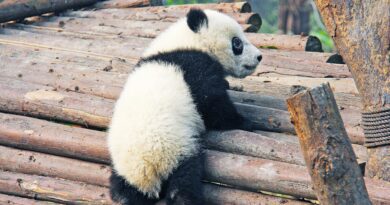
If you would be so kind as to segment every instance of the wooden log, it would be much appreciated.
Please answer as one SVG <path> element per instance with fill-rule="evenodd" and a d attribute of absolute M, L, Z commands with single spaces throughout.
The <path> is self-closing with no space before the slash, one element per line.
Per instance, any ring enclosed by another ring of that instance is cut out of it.
<path fill-rule="evenodd" d="M 66 13 L 65 15 L 72 17 L 80 17 L 75 19 L 67 17 L 54 17 L 52 18 L 54 22 L 39 22 L 38 25 L 58 27 L 59 23 L 55 23 L 55 19 L 59 18 L 61 22 L 64 22 L 63 26 L 68 28 L 85 30 L 87 27 L 78 24 L 86 24 L 92 25 L 91 30 L 114 34 L 121 33 L 121 35 L 127 35 L 149 37 L 155 38 L 163 29 L 159 24 L 155 25 L 155 30 L 152 26 L 144 27 L 136 27 L 132 24 L 127 24 L 125 20 L 146 22 L 151 21 L 159 21 L 163 25 L 176 21 L 179 15 L 160 17 L 161 14 L 156 15 L 156 17 L 146 17 L 142 18 L 140 14 L 136 13 L 129 13 L 118 14 L 109 12 L 105 13 L 99 13 L 95 14 L 95 12 L 83 11 L 85 12 L 78 12 Z M 285 50 L 290 50 L 305 51 L 306 45 L 320 43 L 313 38 L 297 35 L 293 36 L 289 35 L 263 34 L 258 33 L 254 34 L 245 34 L 251 42 L 258 47 L 263 48 L 275 48 Z M 123 22 L 121 26 L 117 26 L 121 24 L 115 24 L 114 28 L 109 29 L 104 27 L 105 21 L 107 25 L 112 25 L 116 22 Z M 119 29 L 126 25 L 135 31 L 131 31 L 128 29 Z M 102 26 L 97 27 L 98 24 Z M 233 16 L 235 15 L 231 14 L 229 15 Z M 73 19 L 70 22 L 69 19 Z M 97 24 L 93 22 L 99 22 Z M 119 17 L 116 18 L 117 14 Z"/>
<path fill-rule="evenodd" d="M 253 133 L 234 130 L 236 131 L 221 132 L 215 131 L 207 133 L 206 138 L 206 143 L 210 149 L 218 150 L 231 153 L 236 153 L 249 156 L 259 157 L 264 159 L 268 159 L 278 161 L 301 165 L 304 166 L 305 164 L 303 157 L 300 152 L 299 146 L 297 144 L 284 141 L 280 140 L 276 140 L 265 136 Z"/>
<path fill-rule="evenodd" d="M 234 3 L 219 3 L 197 4 L 186 4 L 182 5 L 166 6 L 144 7 L 146 8 L 131 8 L 134 10 L 138 12 L 144 12 L 159 13 L 175 11 L 187 11 L 191 8 L 210 9 L 219 11 L 225 13 L 250 13 L 252 10 L 250 4 L 246 2 L 236 2 Z"/>
<path fill-rule="evenodd" d="M 44 13 L 65 11 L 64 10 L 72 8 L 79 8 L 85 6 L 91 5 L 99 0 L 41 0 L 37 1 L 29 0 L 6 0 L 0 2 L 0 23 L 1 23 L 13 20 L 19 20 L 27 17 L 44 14 Z"/>
<path fill-rule="evenodd" d="M 126 61 L 136 63 L 144 50 L 144 46 L 150 43 L 150 39 L 136 38 L 133 41 L 129 40 L 131 37 L 124 39 L 119 38 L 115 40 L 104 38 L 106 37 L 96 36 L 91 38 L 91 35 L 76 33 L 71 33 L 61 32 L 60 36 L 56 30 L 43 30 L 39 29 L 35 30 L 29 29 L 25 26 L 24 30 L 11 29 L 5 28 L 0 31 L 0 43 L 12 45 L 27 46 L 38 48 L 50 48 L 56 50 L 72 52 L 88 55 L 93 55 L 97 57 L 110 58 L 118 58 L 123 59 Z M 108 50 L 103 52 L 102 51 L 104 46 Z M 114 55 L 121 53 L 125 55 Z M 113 51 L 111 54 L 107 51 Z M 127 49 L 132 48 L 134 49 Z"/>
<path fill-rule="evenodd" d="M 243 92 L 241 92 L 230 90 L 228 92 L 231 100 L 238 103 L 253 105 L 270 108 L 281 110 L 286 110 L 287 112 L 287 106 L 284 100 L 283 99 L 271 96 L 263 95 L 259 95 Z"/>
<path fill-rule="evenodd" d="M 106 148 L 106 138 L 104 132 L 95 131 L 77 127 L 71 127 L 33 118 L 7 114 L 0 114 L 0 144 L 13 147 L 79 159 L 95 162 L 105 163 L 109 163 L 108 151 Z M 286 134 L 261 131 L 257 131 L 259 134 L 236 130 L 225 132 L 212 132 L 206 135 L 206 144 L 208 148 L 239 154 L 270 159 L 295 164 L 305 165 L 303 158 L 299 149 L 297 137 L 293 135 L 285 136 Z M 353 145 L 354 150 L 358 158 L 361 162 L 365 162 L 367 158 L 366 149 L 360 145 Z M 56 136 L 61 135 L 61 137 Z"/>
<path fill-rule="evenodd" d="M 150 5 L 149 0 L 130 0 L 132 1 L 126 0 L 109 0 L 107 1 L 99 2 L 93 5 L 93 7 L 98 9 L 117 8 L 124 8 L 139 7 L 148 6 Z"/>
<path fill-rule="evenodd" d="M 26 82 L 9 78 L 0 77 L 0 88 L 4 91 L 0 93 L 0 110 L 13 113 L 27 114 L 31 116 L 48 119 L 54 119 L 62 121 L 66 121 L 92 127 L 106 128 L 110 120 L 113 110 L 114 104 L 114 100 L 107 99 L 91 95 L 87 95 L 74 92 L 59 91 L 52 87 Z M 293 132 L 293 127 L 287 117 L 287 112 L 279 110 L 257 106 L 246 105 L 238 103 L 236 105 L 239 113 L 245 116 L 250 120 L 254 122 L 255 129 L 273 130 L 281 132 Z"/>
<path fill-rule="evenodd" d="M 2 193 L 34 198 L 41 200 L 46 200 L 59 203 L 74 204 L 72 203 L 85 204 L 112 204 L 107 188 L 83 183 L 79 182 L 34 175 L 30 175 L 19 173 L 0 171 L 0 192 Z"/>
<path fill-rule="evenodd" d="M 332 92 L 329 84 L 323 84 L 320 86 L 295 95 L 287 99 L 287 103 L 289 111 L 301 144 L 308 170 L 311 176 L 316 194 L 319 200 L 322 204 L 371 204 L 368 196 L 366 187 L 354 153 L 346 132 Z"/>
<path fill-rule="evenodd" d="M 329 33 L 332 37 L 338 50 L 351 71 L 353 75 L 364 106 L 363 112 L 370 112 L 390 109 L 390 75 L 389 68 L 390 66 L 388 49 L 390 28 L 389 29 L 390 20 L 388 16 L 389 1 L 385 0 L 357 2 L 344 2 L 340 3 L 332 0 L 317 0 L 315 1 Z M 374 127 L 377 133 L 382 133 L 382 137 L 375 137 L 369 134 L 371 138 L 367 146 L 380 146 L 370 150 L 370 159 L 366 171 L 368 176 L 382 179 L 390 181 L 390 157 L 389 159 L 390 151 L 389 123 L 381 130 Z M 381 119 L 377 119 L 373 122 L 380 123 Z M 386 16 L 386 18 L 378 18 L 381 16 Z"/>
<path fill-rule="evenodd" d="M 2 170 L 27 174 L 31 174 L 62 178 L 74 181 L 84 182 L 90 184 L 107 186 L 109 185 L 108 178 L 111 171 L 109 166 L 73 159 L 51 155 L 36 152 L 20 150 L 3 146 L 0 146 L 0 166 Z M 94 174 L 90 174 L 92 169 Z"/>
<path fill-rule="evenodd" d="M 255 125 L 255 129 L 258 129 L 268 131 L 285 132 L 290 133 L 294 133 L 294 128 L 289 119 L 288 114 L 286 111 L 269 108 L 261 107 L 257 106 L 238 103 L 235 103 L 237 111 L 248 119 L 252 121 Z"/>
<path fill-rule="evenodd" d="M 36 199 L 43 199 L 51 202 L 47 202 L 34 200 L 18 197 L 0 194 L 0 202 L 4 201 L 9 204 L 21 205 L 32 204 L 40 205 L 57 204 L 55 202 L 70 204 L 114 204 L 110 199 L 107 188 L 61 179 L 16 173 L 0 171 L 0 192 L 27 197 L 33 197 Z M 303 205 L 308 203 L 306 202 L 283 198 L 251 192 L 228 188 L 216 185 L 204 184 L 204 192 L 203 192 L 206 202 L 211 205 L 221 205 L 228 204 L 247 205 L 282 202 L 283 204 L 290 205 Z M 241 201 L 241 199 L 245 199 L 245 201 Z"/>
<path fill-rule="evenodd" d="M 0 144 L 13 147 L 57 155 L 95 162 L 106 163 L 110 162 L 108 156 L 109 156 L 106 144 L 106 133 L 78 127 L 64 125 L 43 120 L 22 116 L 0 113 Z"/>
<path fill-rule="evenodd" d="M 0 204 L 17 205 L 24 205 L 28 204 L 39 205 L 56 205 L 57 203 L 45 201 L 39 201 L 35 199 L 24 198 L 20 197 L 3 194 L 0 194 Z"/>
<path fill-rule="evenodd" d="M 124 20 L 145 21 L 175 22 L 177 19 L 185 17 L 187 13 L 186 11 L 172 11 L 168 13 L 167 12 L 159 13 L 153 13 L 142 11 L 135 11 L 132 9 L 103 9 L 105 10 L 91 11 L 70 11 L 61 15 L 64 16 L 68 16 L 86 18 L 93 18 L 109 20 L 116 19 Z M 260 15 L 256 13 L 224 13 L 235 19 L 238 23 L 243 24 L 250 24 L 254 26 L 258 29 L 260 29 L 262 22 Z"/>
<path fill-rule="evenodd" d="M 321 43 L 317 37 L 311 36 L 289 35 L 266 34 L 261 34 L 258 33 L 254 34 L 247 34 L 247 36 L 252 43 L 258 47 L 262 48 L 283 49 L 290 50 L 305 51 L 318 52 L 322 52 L 322 47 Z"/>
<path fill-rule="evenodd" d="M 215 185 L 213 184 L 205 184 L 203 188 L 204 198 L 205 196 L 205 202 L 209 205 L 224 205 L 228 204 L 241 205 L 255 205 L 272 204 L 295 205 L 311 204 L 303 201 L 299 201 L 262 194 L 234 189 Z"/>
<path fill-rule="evenodd" d="M 113 100 L 106 99 L 94 96 L 89 96 L 73 92 L 59 91 L 51 87 L 39 85 L 11 79 L 6 79 L 0 76 L 0 85 L 2 92 L 0 92 L 0 110 L 10 112 L 50 119 L 55 119 L 61 121 L 65 121 L 77 123 L 85 126 L 106 127 L 109 122 L 109 118 L 112 114 L 112 109 L 114 104 Z"/>
<path fill-rule="evenodd" d="M 225 153 L 214 151 L 206 151 L 206 173 L 205 178 L 206 180 L 240 187 L 256 191 L 261 190 L 301 197 L 305 197 L 314 198 L 315 196 L 310 187 L 310 179 L 305 167 L 297 165 L 252 157 Z M 16 171 L 33 174 L 42 174 L 43 170 L 50 168 L 59 172 L 51 172 L 53 177 L 61 177 L 67 179 L 76 179 L 88 182 L 93 178 L 101 178 L 93 182 L 106 187 L 109 173 L 90 172 L 91 167 L 72 165 L 78 172 L 63 173 L 67 172 L 69 164 L 65 161 L 62 163 L 46 164 L 40 163 L 34 164 L 23 161 L 16 160 L 13 167 L 21 167 Z M 390 184 L 385 184 L 374 182 L 372 184 L 370 180 L 368 181 L 370 193 L 375 201 L 385 201 L 390 199 L 387 193 L 390 189 Z M 58 157 L 45 154 L 40 154 L 46 157 L 46 162 L 55 161 Z M 32 153 L 29 151 L 13 150 L 19 153 Z M 68 160 L 74 161 L 71 159 L 63 159 Z M 75 173 L 76 176 L 71 176 Z M 8 167 L 11 165 L 4 165 Z"/>
<path fill-rule="evenodd" d="M 9 78 L 19 78 L 24 81 L 48 85 L 53 89 L 66 90 L 85 93 L 100 96 L 107 98 L 115 99 L 120 95 L 121 88 L 124 83 L 127 76 L 120 74 L 86 69 L 86 66 L 94 66 L 95 60 L 88 58 L 73 57 L 70 55 L 66 56 L 61 52 L 50 56 L 41 60 L 40 52 L 33 52 L 22 49 L 19 52 L 18 48 L 6 46 L 1 48 L 8 52 L 0 57 L 5 68 L 10 67 L 2 72 L 1 76 Z M 345 121 L 348 132 L 354 143 L 362 143 L 362 132 L 360 126 L 360 117 L 357 112 L 350 109 L 351 106 L 355 106 L 359 103 L 357 97 L 353 97 L 342 93 L 336 93 L 336 97 L 339 104 L 343 107 L 342 116 Z M 244 90 L 250 92 L 254 92 L 263 95 L 279 95 L 283 98 L 288 97 L 291 86 L 283 86 L 267 81 L 266 83 L 258 81 L 258 78 L 248 78 L 244 81 L 235 79 L 229 79 L 232 87 L 243 86 Z M 266 97 L 260 96 L 265 100 L 265 104 L 260 103 L 256 104 L 259 99 L 256 99 L 252 96 L 245 94 L 246 98 L 237 99 L 237 102 L 242 102 L 246 104 L 253 104 L 265 107 L 283 109 L 283 100 L 276 102 L 276 99 L 266 99 Z M 129 69 L 130 65 L 119 60 L 114 64 L 112 60 L 103 61 L 102 65 L 96 69 L 104 70 L 108 67 L 115 69 Z M 62 66 L 61 60 L 69 62 Z M 270 104 L 279 105 L 275 107 L 269 106 Z M 266 129 L 273 129 L 272 125 Z M 43 77 L 46 82 L 41 82 Z M 20 69 L 12 69 L 17 66 Z M 76 63 L 69 63 L 74 60 Z M 46 54 L 51 52 L 43 52 Z"/>
<path fill-rule="evenodd" d="M 134 37 L 109 39 L 101 37 L 93 36 L 89 35 L 89 38 L 95 39 L 97 41 L 85 40 L 83 37 L 76 33 L 67 33 L 50 30 L 44 30 L 29 26 L 22 26 L 23 31 L 11 29 L 4 29 L 4 34 L 3 39 L 9 42 L 27 44 L 24 42 L 30 40 L 29 44 L 33 43 L 42 45 L 42 44 L 56 49 L 60 48 L 64 49 L 64 44 L 61 42 L 66 42 L 66 49 L 75 50 L 87 50 L 88 55 L 92 49 L 94 53 L 107 56 L 112 58 L 116 57 L 136 62 L 139 58 L 141 53 L 150 40 L 140 39 Z M 288 75 L 296 75 L 312 77 L 341 77 L 341 78 L 350 76 L 350 73 L 345 65 L 335 65 L 313 61 L 307 61 L 300 59 L 295 59 L 287 57 L 274 57 L 272 58 L 266 58 L 259 66 L 253 75 L 262 75 L 265 73 L 280 73 Z M 50 38 L 54 41 L 47 42 L 43 42 L 42 38 Z M 132 51 L 128 51 L 127 46 L 131 47 L 132 46 L 136 48 Z M 64 37 L 71 37 L 73 41 Z M 76 39 L 79 44 L 74 43 Z M 279 62 L 284 62 L 283 64 Z"/>

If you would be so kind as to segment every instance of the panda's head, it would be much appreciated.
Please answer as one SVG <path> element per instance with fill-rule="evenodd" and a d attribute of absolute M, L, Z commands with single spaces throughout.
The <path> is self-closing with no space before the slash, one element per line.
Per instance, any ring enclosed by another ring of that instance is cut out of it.
<path fill-rule="evenodd" d="M 165 31 L 156 38 L 145 52 L 144 57 L 164 52 L 173 51 L 179 49 L 194 49 L 209 53 L 213 57 L 219 61 L 225 67 L 225 74 L 241 78 L 253 73 L 256 67 L 262 58 L 259 50 L 247 40 L 240 25 L 233 19 L 226 15 L 216 11 L 208 10 L 191 9 L 188 13 L 186 18 L 180 20 Z"/>

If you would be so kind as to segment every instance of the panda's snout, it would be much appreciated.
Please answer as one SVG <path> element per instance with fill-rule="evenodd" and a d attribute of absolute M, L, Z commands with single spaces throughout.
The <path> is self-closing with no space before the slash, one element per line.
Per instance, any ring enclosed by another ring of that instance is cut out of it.
<path fill-rule="evenodd" d="M 257 58 L 258 62 L 261 62 L 262 58 L 262 55 L 258 55 Z"/>

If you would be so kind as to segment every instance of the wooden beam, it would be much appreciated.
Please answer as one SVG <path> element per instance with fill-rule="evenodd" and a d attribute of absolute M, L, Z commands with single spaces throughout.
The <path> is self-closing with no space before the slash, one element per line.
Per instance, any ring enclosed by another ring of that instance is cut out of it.
<path fill-rule="evenodd" d="M 29 204 L 40 205 L 61 205 L 56 203 L 47 201 L 41 201 L 34 199 L 26 198 L 15 196 L 8 195 L 4 194 L 0 194 L 0 204 L 19 205 L 25 205 Z"/>
<path fill-rule="evenodd" d="M 224 3 L 219 3 L 197 4 L 186 4 L 182 5 L 166 6 L 144 7 L 146 8 L 132 8 L 136 11 L 141 11 L 154 13 L 158 13 L 176 11 L 187 11 L 191 8 L 210 9 L 219 11 L 225 13 L 249 13 L 252 11 L 251 6 L 250 4 L 244 1 L 245 2 Z"/>
<path fill-rule="evenodd" d="M 95 8 L 101 9 L 114 8 L 125 8 L 138 7 L 149 6 L 150 4 L 149 0 L 111 0 L 107 0 L 105 1 L 99 2 L 92 6 Z"/>
<path fill-rule="evenodd" d="M 258 158 L 209 150 L 206 153 L 205 176 L 205 180 L 243 188 L 255 191 L 261 190 L 300 197 L 315 198 L 315 195 L 311 189 L 310 178 L 305 167 L 297 165 Z M 96 171 L 92 172 L 90 170 L 98 170 L 99 168 L 91 168 L 92 165 L 84 166 L 85 162 L 77 160 L 39 153 L 28 151 L 24 151 L 5 147 L 1 147 L 1 152 L 5 156 L 11 155 L 16 156 L 12 164 L 9 163 L 11 159 L 4 157 L 2 167 L 15 171 L 32 174 L 42 174 L 49 173 L 51 177 L 61 177 L 67 179 L 76 179 L 83 182 L 93 183 L 98 185 L 107 186 L 107 180 L 110 174 L 105 169 L 101 172 Z M 390 191 L 390 184 L 383 183 L 379 183 L 374 180 L 368 180 L 367 185 L 369 188 L 369 192 L 374 201 L 385 201 L 390 199 L 387 193 Z M 39 163 L 29 162 L 30 156 L 34 156 Z M 77 149 L 78 145 L 74 145 L 72 149 Z M 57 161 L 62 163 L 49 163 Z M 17 152 L 21 154 L 18 158 Z M 48 172 L 44 170 L 53 170 Z M 105 159 L 109 158 L 108 154 Z M 72 169 L 75 171 L 68 171 Z"/>
<path fill-rule="evenodd" d="M 320 86 L 297 94 L 287 100 L 287 104 L 300 141 L 307 167 L 311 176 L 316 194 L 321 204 L 338 204 L 342 205 L 355 204 L 370 205 L 371 203 L 368 196 L 366 187 L 354 153 L 346 132 L 332 92 L 329 84 L 323 84 Z"/>
<path fill-rule="evenodd" d="M 267 34 L 247 34 L 247 36 L 251 42 L 255 44 L 257 47 L 264 48 L 281 49 L 294 50 L 303 51 L 318 52 L 322 52 L 322 47 L 321 43 L 317 37 L 311 36 L 289 35 Z"/>
<path fill-rule="evenodd" d="M 20 20 L 26 17 L 34 16 L 39 15 L 46 13 L 53 12 L 58 12 L 63 11 L 67 9 L 74 8 L 79 8 L 85 6 L 91 5 L 99 1 L 97 0 L 40 0 L 36 1 L 32 0 L 5 0 L 0 2 L 0 23 L 1 23 L 13 20 Z"/>
<path fill-rule="evenodd" d="M 112 204 L 109 194 L 108 189 L 103 187 L 87 184 L 80 182 L 72 181 L 41 176 L 10 172 L 0 170 L 0 192 L 2 193 L 26 197 L 35 198 L 41 200 L 46 200 L 59 203 L 72 203 L 76 202 L 82 204 L 97 204 L 106 205 Z"/>
<path fill-rule="evenodd" d="M 77 127 L 73 127 L 28 117 L 8 114 L 0 114 L 0 144 L 13 147 L 79 159 L 95 162 L 109 164 L 108 150 L 106 148 L 106 133 Z M 211 132 L 206 135 L 205 141 L 208 148 L 239 154 L 257 157 L 290 163 L 294 164 L 305 165 L 302 154 L 299 149 L 297 136 L 291 135 L 286 136 L 286 134 L 261 131 L 258 134 L 237 130 L 232 131 L 218 132 Z M 354 150 L 359 160 L 363 162 L 367 159 L 366 149 L 360 145 L 353 145 Z"/>
<path fill-rule="evenodd" d="M 390 106 L 390 73 L 389 48 L 390 40 L 389 35 L 390 31 L 389 4 L 388 0 L 339 2 L 334 0 L 316 0 L 315 2 L 323 19 L 329 33 L 332 37 L 338 50 L 349 67 L 353 75 L 364 106 L 363 112 L 378 112 L 382 111 L 385 116 L 389 117 Z M 370 149 L 370 159 L 366 171 L 368 176 L 382 179 L 390 181 L 390 136 L 390 125 L 389 121 L 379 128 L 372 125 L 381 124 L 382 118 L 369 118 L 368 116 L 367 121 L 371 121 L 371 125 L 366 127 L 366 134 L 369 139 L 366 144 L 371 147 L 380 146 Z M 381 134 L 379 137 L 371 134 L 372 129 Z"/>
<path fill-rule="evenodd" d="M 0 165 L 1 169 L 13 172 L 18 172 L 28 174 L 40 175 L 52 177 L 57 177 L 75 181 L 85 182 L 85 183 L 103 186 L 108 186 L 109 184 L 108 178 L 111 171 L 110 166 L 73 159 L 51 155 L 35 152 L 15 149 L 3 146 L 0 146 Z"/>
<path fill-rule="evenodd" d="M 310 204 L 309 202 L 301 201 L 296 201 L 296 200 L 279 197 L 252 192 L 239 190 L 232 188 L 224 187 L 213 184 L 205 184 L 203 188 L 204 190 L 205 203 L 215 205 L 225 205 L 229 204 L 240 205 L 253 205 L 272 204 L 295 205 L 299 205 Z"/>

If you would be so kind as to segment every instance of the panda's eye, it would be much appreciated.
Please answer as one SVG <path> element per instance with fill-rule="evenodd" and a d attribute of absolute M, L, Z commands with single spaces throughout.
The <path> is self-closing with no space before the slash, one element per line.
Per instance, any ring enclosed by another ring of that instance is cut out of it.
<path fill-rule="evenodd" d="M 239 55 L 242 54 L 243 50 L 243 43 L 241 39 L 237 37 L 233 37 L 232 40 L 232 48 L 233 52 L 235 55 Z"/>

